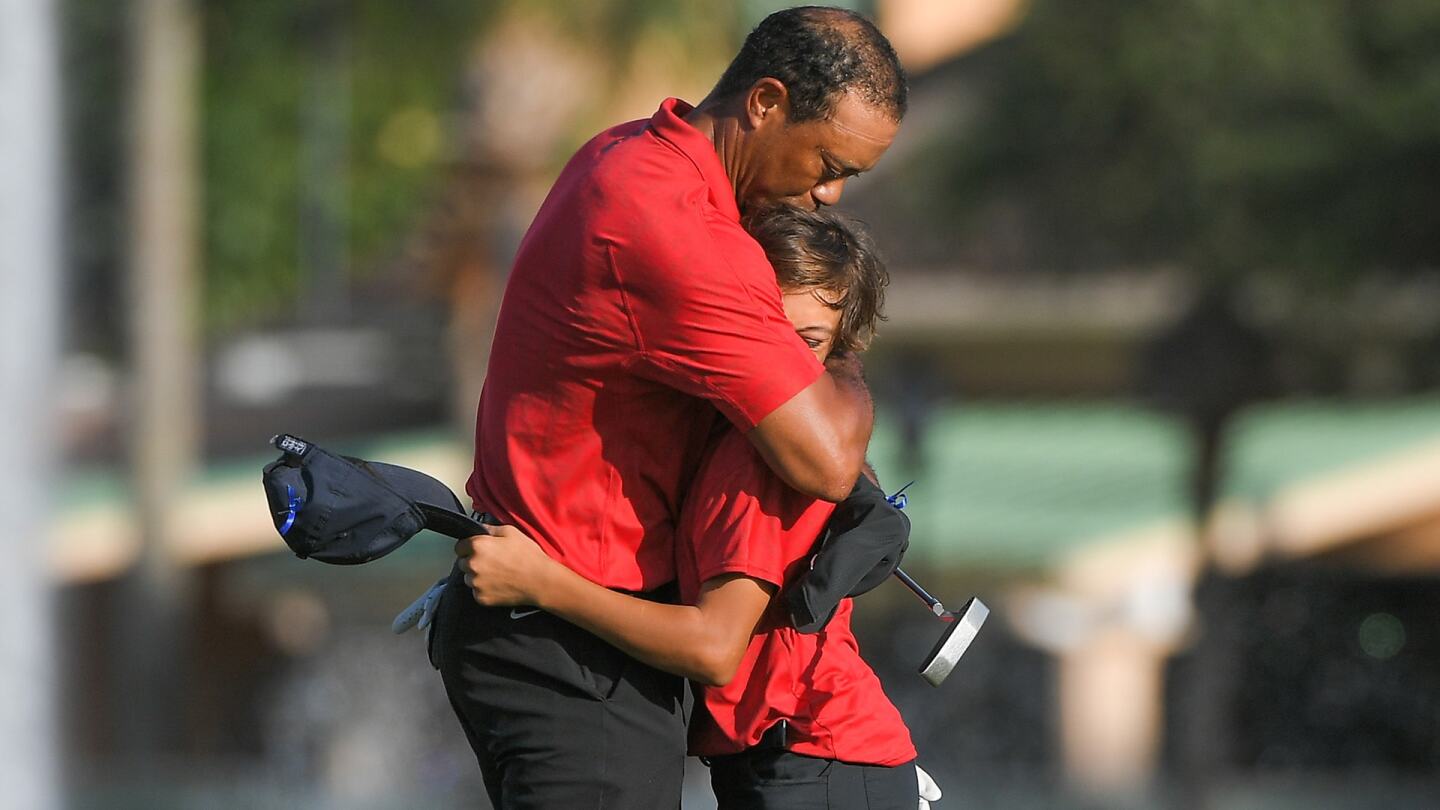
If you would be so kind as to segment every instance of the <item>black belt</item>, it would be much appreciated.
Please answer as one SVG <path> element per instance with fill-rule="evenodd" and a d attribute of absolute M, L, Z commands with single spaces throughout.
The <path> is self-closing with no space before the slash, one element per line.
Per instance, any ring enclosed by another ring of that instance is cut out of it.
<path fill-rule="evenodd" d="M 701 761 L 708 766 L 758 754 L 787 750 L 788 744 L 788 720 L 782 719 L 765 731 L 756 743 L 740 752 L 733 754 L 700 757 Z"/>

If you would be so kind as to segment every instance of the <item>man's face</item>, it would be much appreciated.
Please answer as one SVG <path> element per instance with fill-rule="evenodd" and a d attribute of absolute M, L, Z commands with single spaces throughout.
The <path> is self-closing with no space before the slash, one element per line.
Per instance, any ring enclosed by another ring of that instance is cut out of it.
<path fill-rule="evenodd" d="M 756 123 L 749 148 L 753 148 L 747 180 L 743 188 L 742 208 L 748 209 L 776 203 L 791 204 L 808 210 L 838 202 L 847 179 L 872 168 L 889 146 L 900 125 L 852 93 L 840 96 L 830 117 L 796 123 L 787 120 L 784 105 Z"/>

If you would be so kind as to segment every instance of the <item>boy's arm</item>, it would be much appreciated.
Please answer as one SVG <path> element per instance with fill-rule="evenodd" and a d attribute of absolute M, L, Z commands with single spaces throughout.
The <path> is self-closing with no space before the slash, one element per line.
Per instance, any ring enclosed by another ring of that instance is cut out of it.
<path fill-rule="evenodd" d="M 471 596 L 482 605 L 534 605 L 594 633 L 633 657 L 659 669 L 709 685 L 723 686 L 734 676 L 754 629 L 775 591 L 774 585 L 741 575 L 724 575 L 705 582 L 696 606 L 662 604 L 619 593 L 593 583 L 545 555 L 533 541 L 513 526 L 486 527 L 489 534 L 459 540 L 455 548 Z"/>

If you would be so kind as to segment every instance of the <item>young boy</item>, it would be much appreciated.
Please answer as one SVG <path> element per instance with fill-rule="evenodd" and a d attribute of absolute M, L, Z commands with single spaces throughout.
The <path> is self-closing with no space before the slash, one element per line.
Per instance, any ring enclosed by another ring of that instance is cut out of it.
<path fill-rule="evenodd" d="M 689 751 L 711 764 L 712 783 L 721 808 L 915 808 L 919 794 L 914 748 L 904 722 L 859 652 L 850 628 L 851 602 L 846 598 L 821 632 L 805 635 L 793 628 L 776 593 L 804 569 L 835 505 L 802 496 L 773 474 L 744 434 L 719 421 L 678 518 L 676 562 L 682 605 L 657 604 L 600 587 L 552 560 L 515 528 L 495 527 L 491 538 L 457 544 L 457 552 L 483 558 L 471 566 L 473 591 L 484 605 L 531 605 L 584 628 L 646 664 L 690 678 L 698 696 L 689 731 Z M 862 350 L 880 317 L 886 274 L 865 231 L 833 214 L 782 208 L 751 221 L 750 229 L 776 269 L 786 315 L 822 362 L 832 352 Z"/>

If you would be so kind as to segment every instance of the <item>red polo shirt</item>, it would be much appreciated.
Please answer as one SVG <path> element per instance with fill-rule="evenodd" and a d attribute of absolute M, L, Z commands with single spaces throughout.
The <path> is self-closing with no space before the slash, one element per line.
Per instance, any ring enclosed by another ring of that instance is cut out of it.
<path fill-rule="evenodd" d="M 773 272 L 758 244 L 741 229 L 735 195 L 711 140 L 682 120 L 690 105 L 669 98 L 650 119 L 623 124 L 594 137 L 566 165 L 520 245 L 504 294 L 477 417 L 475 466 L 467 486 L 475 506 L 528 533 L 553 557 L 599 585 L 634 591 L 653 589 L 674 579 L 674 528 L 684 489 L 700 458 L 716 409 L 745 431 L 818 378 L 824 370 L 785 318 Z"/>
<path fill-rule="evenodd" d="M 788 720 L 788 748 L 795 753 L 859 764 L 893 766 L 912 761 L 916 755 L 907 727 L 870 667 L 861 659 L 850 625 L 852 600 L 844 599 L 825 629 L 814 635 L 801 634 L 789 627 L 779 601 L 772 601 L 750 641 L 735 677 L 725 687 L 703 687 L 690 723 L 689 745 L 692 755 L 713 756 L 736 753 L 759 742 L 763 733 L 781 719 Z M 681 539 L 677 546 L 677 574 L 683 602 L 695 604 L 704 581 L 726 573 L 738 573 L 780 586 L 803 567 L 834 506 L 799 494 L 774 475 L 746 439 L 736 431 L 726 429 L 702 464 L 680 522 Z"/>

